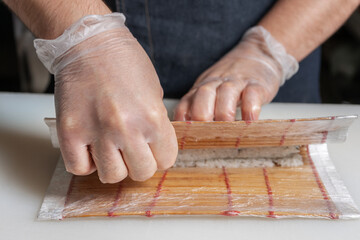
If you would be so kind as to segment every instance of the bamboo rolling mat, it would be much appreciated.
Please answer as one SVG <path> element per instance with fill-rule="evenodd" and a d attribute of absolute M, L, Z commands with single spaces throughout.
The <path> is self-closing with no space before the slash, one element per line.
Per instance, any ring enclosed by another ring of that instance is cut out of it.
<path fill-rule="evenodd" d="M 65 171 L 62 160 L 58 164 L 39 213 L 38 219 L 59 219 L 81 217 L 143 216 L 172 215 L 213 215 L 236 216 L 253 216 L 274 218 L 293 217 L 322 218 L 334 219 L 343 218 L 358 218 L 360 214 L 350 195 L 337 174 L 328 154 L 326 142 L 340 142 L 345 140 L 349 126 L 357 116 L 341 116 L 335 117 L 305 119 L 244 121 L 226 122 L 172 122 L 178 139 L 179 149 L 224 148 L 281 146 L 301 146 L 299 149 L 304 165 L 299 167 L 245 168 L 172 168 L 166 171 L 159 171 L 150 179 L 144 182 L 135 182 L 128 178 L 117 184 L 101 184 L 96 174 L 83 177 L 73 176 Z M 49 127 L 53 145 L 58 148 L 56 128 L 56 119 L 44 119 Z"/>
<path fill-rule="evenodd" d="M 282 167 L 261 168 L 176 168 L 157 172 L 150 180 L 143 182 L 135 182 L 128 178 L 120 183 L 116 184 L 102 184 L 95 173 L 85 177 L 71 176 L 64 200 L 56 210 L 57 216 L 51 216 L 58 219 L 80 217 L 142 216 L 173 215 L 214 215 L 237 216 L 253 216 L 274 218 L 293 217 L 324 218 L 334 219 L 358 216 L 357 207 L 348 203 L 341 203 L 341 199 L 351 199 L 347 192 L 339 191 L 328 192 L 327 186 L 331 181 L 321 178 L 329 173 L 324 174 L 324 169 L 329 167 L 328 163 L 322 162 L 326 157 L 326 145 L 318 145 L 320 151 L 312 150 L 307 146 L 301 146 L 300 150 L 304 163 L 301 167 L 286 168 Z M 352 209 L 350 215 L 342 209 Z M 39 219 L 50 218 L 42 216 L 40 211 Z M 49 206 L 43 209 L 49 210 Z"/>
<path fill-rule="evenodd" d="M 350 125 L 358 116 L 348 115 L 350 116 L 340 116 L 300 119 L 278 120 L 271 120 L 245 121 L 223 122 L 219 121 L 209 122 L 194 121 L 188 122 L 180 122 L 176 121 L 172 122 L 176 133 L 179 149 L 223 148 L 257 147 L 266 146 L 285 146 L 296 145 L 319 144 L 329 142 L 340 142 L 345 141 L 347 132 Z M 58 142 L 56 128 L 56 118 L 45 118 L 45 122 L 49 126 L 53 144 L 54 146 L 58 147 Z"/>

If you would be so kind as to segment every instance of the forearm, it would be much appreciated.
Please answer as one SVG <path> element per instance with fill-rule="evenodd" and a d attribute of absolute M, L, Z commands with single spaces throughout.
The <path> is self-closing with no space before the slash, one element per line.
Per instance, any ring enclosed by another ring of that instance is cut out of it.
<path fill-rule="evenodd" d="M 284 45 L 288 53 L 295 57 L 299 61 L 300 61 L 321 44 L 339 28 L 359 5 L 359 0 L 319 0 L 315 1 L 311 0 L 280 0 L 258 24 L 262 26 L 270 32 L 274 38 Z"/>
<path fill-rule="evenodd" d="M 84 16 L 94 14 L 106 14 L 111 13 L 110 9 L 100 0 L 50 0 L 52 1 L 44 0 L 3 0 L 9 7 L 24 23 L 34 34 L 37 37 L 47 39 L 54 39 L 63 33 L 65 29 Z"/>

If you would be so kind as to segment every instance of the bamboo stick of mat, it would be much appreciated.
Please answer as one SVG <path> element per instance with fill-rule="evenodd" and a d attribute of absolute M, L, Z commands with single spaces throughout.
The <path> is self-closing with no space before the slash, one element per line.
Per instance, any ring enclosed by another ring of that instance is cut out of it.
<path fill-rule="evenodd" d="M 308 146 L 302 146 L 299 150 L 304 162 L 304 166 L 289 168 L 280 167 L 266 168 L 207 168 L 203 169 L 195 168 L 178 168 L 157 172 L 150 180 L 143 182 L 135 182 L 128 178 L 118 184 L 102 184 L 95 173 L 84 177 L 74 176 L 70 184 L 65 207 L 62 213 L 63 218 L 102 216 L 125 216 L 138 215 L 142 216 L 167 215 L 215 215 L 238 216 L 260 216 L 273 218 L 282 217 L 315 217 L 335 219 L 341 214 L 333 202 L 318 175 L 308 151 Z"/>
<path fill-rule="evenodd" d="M 271 120 L 243 121 L 226 122 L 216 121 L 211 122 L 191 121 L 184 122 L 172 121 L 176 133 L 179 149 L 223 148 L 259 147 L 266 146 L 283 146 L 298 145 L 317 144 L 329 142 L 341 142 L 345 141 L 347 132 L 350 125 L 357 117 L 356 115 L 350 115 L 346 116 L 338 116 L 328 117 L 281 120 Z M 56 118 L 45 118 L 45 122 L 49 126 L 53 141 L 57 142 L 56 127 Z"/>

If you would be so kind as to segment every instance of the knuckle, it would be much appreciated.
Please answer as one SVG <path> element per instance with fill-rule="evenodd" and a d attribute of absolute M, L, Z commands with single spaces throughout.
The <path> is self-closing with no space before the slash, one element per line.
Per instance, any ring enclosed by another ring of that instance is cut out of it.
<path fill-rule="evenodd" d="M 222 83 L 220 87 L 220 88 L 229 89 L 233 89 L 235 86 L 233 82 L 231 81 L 226 81 Z"/>
<path fill-rule="evenodd" d="M 156 129 L 161 129 L 164 123 L 164 120 L 168 120 L 168 118 L 166 110 L 158 109 L 154 109 L 149 111 L 146 113 L 146 120 L 150 125 Z"/>
<path fill-rule="evenodd" d="M 215 94 L 215 89 L 212 87 L 206 84 L 205 84 L 201 86 L 200 86 L 197 91 L 198 94 Z"/>
<path fill-rule="evenodd" d="M 69 151 L 68 149 L 72 149 L 74 141 L 75 141 L 80 138 L 79 137 L 83 135 L 83 131 L 81 127 L 78 126 L 80 125 L 74 121 L 76 120 L 59 120 L 59 124 L 57 127 L 57 134 L 61 150 L 66 152 L 70 152 Z M 69 154 L 72 156 L 71 152 L 67 154 Z"/>
<path fill-rule="evenodd" d="M 103 117 L 105 118 L 100 119 L 100 125 L 105 129 L 123 129 L 126 124 L 128 121 L 128 119 L 127 114 L 123 114 L 117 113 L 115 111 L 115 113 L 109 116 Z"/>
<path fill-rule="evenodd" d="M 239 95 L 241 90 L 242 90 L 240 86 L 242 84 L 236 84 L 229 81 L 227 82 L 225 82 L 219 86 L 218 91 L 219 92 L 221 93 L 221 96 L 225 96 L 229 98 L 233 98 Z"/>
<path fill-rule="evenodd" d="M 130 113 L 115 113 L 113 114 L 100 119 L 100 124 L 101 129 L 106 130 L 104 131 L 126 132 L 127 129 L 130 124 L 131 124 Z"/>
<path fill-rule="evenodd" d="M 69 141 L 77 130 L 79 129 L 79 122 L 74 117 L 68 116 L 66 117 L 62 117 L 58 122 L 58 134 L 61 139 L 59 140 L 62 140 Z"/>
<path fill-rule="evenodd" d="M 147 121 L 151 122 L 152 123 L 157 123 L 158 121 L 163 115 L 162 111 L 160 111 L 157 109 L 153 109 L 149 111 L 146 114 Z"/>

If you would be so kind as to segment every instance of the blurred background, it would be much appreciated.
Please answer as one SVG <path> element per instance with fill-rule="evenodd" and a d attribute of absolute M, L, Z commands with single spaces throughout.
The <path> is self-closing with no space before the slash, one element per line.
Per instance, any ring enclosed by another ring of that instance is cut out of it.
<path fill-rule="evenodd" d="M 17 92 L 49 93 L 53 91 L 53 84 L 49 74 L 37 58 L 33 46 L 33 36 L 23 25 L 3 4 L 0 4 L 0 32 L 2 33 L 0 39 L 0 91 Z M 323 103 L 345 103 L 360 104 L 360 12 L 358 9 L 341 28 L 329 39 L 323 44 L 322 51 L 322 66 L 320 79 L 321 85 L 321 94 Z"/>

